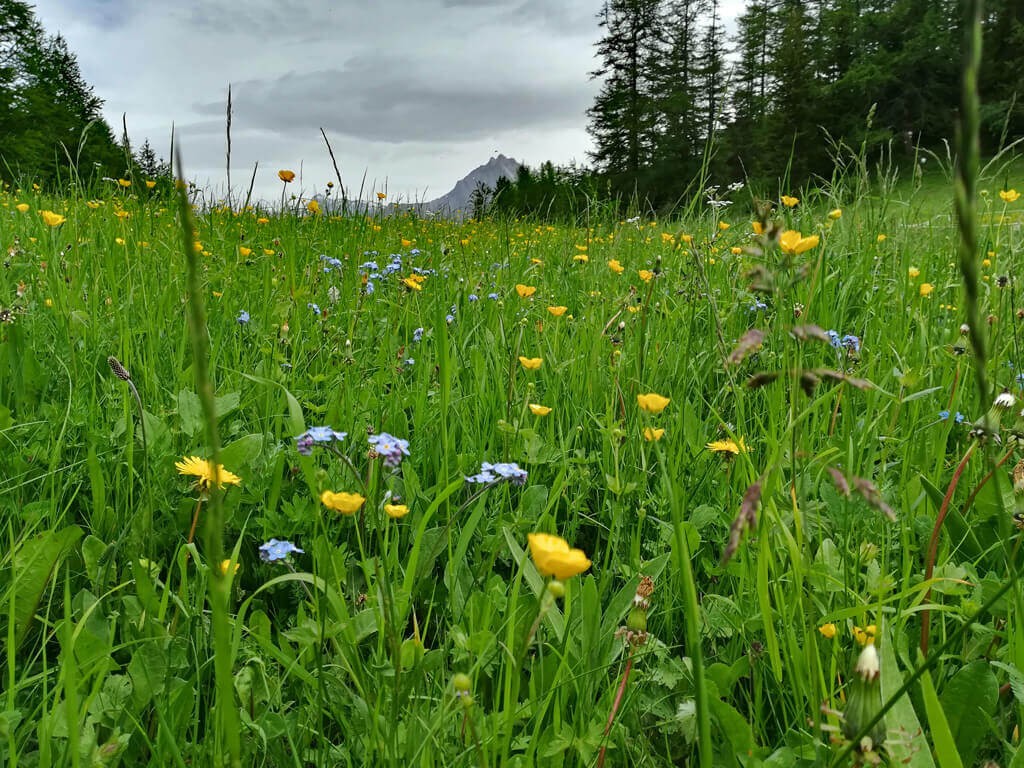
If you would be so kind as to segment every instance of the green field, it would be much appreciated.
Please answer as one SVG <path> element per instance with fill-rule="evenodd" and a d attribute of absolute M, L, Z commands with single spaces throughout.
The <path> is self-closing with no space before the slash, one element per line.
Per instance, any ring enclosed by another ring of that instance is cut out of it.
<path fill-rule="evenodd" d="M 4 666 L 0 688 L 0 759 L 12 766 L 490 766 L 849 765 L 853 737 L 870 730 L 877 753 L 896 766 L 1024 765 L 1017 729 L 1024 712 L 1024 637 L 1015 490 L 1024 300 L 1016 291 L 1021 262 L 1022 165 L 990 164 L 979 184 L 980 315 L 989 393 L 982 401 L 965 316 L 951 184 L 935 157 L 922 177 L 849 170 L 815 189 L 772 191 L 772 209 L 741 188 L 722 206 L 668 221 L 596 210 L 577 226 L 526 220 L 447 221 L 366 214 L 338 217 L 306 211 L 195 209 L 190 233 L 172 192 L 134 179 L 81 198 L 10 187 L 0 195 L 0 438 L 0 618 Z M 634 599 L 643 576 L 653 580 L 648 612 Z M 554 550 L 537 532 L 558 535 L 581 554 Z M 880 727 L 869 728 L 883 701 L 890 705 Z"/>

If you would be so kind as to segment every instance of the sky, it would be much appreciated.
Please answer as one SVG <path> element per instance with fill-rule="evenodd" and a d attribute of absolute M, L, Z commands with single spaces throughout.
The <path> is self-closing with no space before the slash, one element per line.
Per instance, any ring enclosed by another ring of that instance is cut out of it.
<path fill-rule="evenodd" d="M 349 194 L 355 196 L 365 178 L 364 197 L 385 189 L 390 200 L 428 200 L 445 194 L 461 177 L 499 153 L 534 166 L 546 161 L 586 163 L 589 142 L 586 113 L 600 85 L 588 76 L 598 63 L 594 56 L 601 0 L 206 0 L 31 0 L 46 31 L 63 34 L 77 57 L 83 76 L 105 102 L 104 114 L 118 136 L 124 113 L 133 147 L 148 138 L 159 156 L 168 157 L 172 123 L 183 154 L 186 176 L 219 198 L 226 193 L 226 97 L 230 83 L 233 104 L 231 172 L 234 195 L 244 194 L 258 161 L 254 198 L 272 200 L 280 196 L 279 168 L 298 173 L 290 192 L 309 196 L 336 178 L 320 129 L 326 132 Z"/>

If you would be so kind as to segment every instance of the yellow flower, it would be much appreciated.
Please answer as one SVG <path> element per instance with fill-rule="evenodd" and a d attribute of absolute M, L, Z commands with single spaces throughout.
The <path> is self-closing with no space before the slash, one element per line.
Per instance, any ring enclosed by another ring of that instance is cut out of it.
<path fill-rule="evenodd" d="M 842 210 L 837 208 L 830 211 L 828 215 L 830 219 L 836 220 L 842 217 Z"/>
<path fill-rule="evenodd" d="M 624 268 L 618 260 L 612 259 L 607 262 L 607 266 L 608 266 L 610 270 L 617 274 L 621 274 L 624 270 Z"/>
<path fill-rule="evenodd" d="M 29 211 L 30 207 L 27 203 L 20 203 L 15 206 L 18 211 L 24 213 Z"/>
<path fill-rule="evenodd" d="M 91 200 L 86 203 L 89 208 L 94 210 L 99 208 L 103 203 L 103 201 Z"/>
<path fill-rule="evenodd" d="M 402 237 L 401 242 L 402 247 L 408 248 L 412 245 L 412 241 L 408 239 L 403 238 Z"/>
<path fill-rule="evenodd" d="M 315 215 L 319 215 L 322 211 L 318 201 L 312 199 L 307 202 L 306 207 L 307 211 Z"/>
<path fill-rule="evenodd" d="M 682 234 L 678 237 L 681 241 L 687 244 L 692 244 L 692 235 L 686 234 Z"/>
<path fill-rule="evenodd" d="M 764 227 L 760 221 L 755 221 L 751 224 L 753 232 L 757 235 L 762 235 L 764 231 Z"/>
<path fill-rule="evenodd" d="M 799 198 L 783 195 L 780 199 L 784 206 L 788 208 L 792 208 L 796 206 L 799 202 Z"/>
<path fill-rule="evenodd" d="M 343 514 L 348 515 L 353 514 L 361 508 L 365 501 L 365 497 L 357 493 L 340 492 L 336 493 L 325 489 L 321 495 L 321 500 L 325 507 Z"/>
<path fill-rule="evenodd" d="M 515 287 L 517 294 L 522 298 L 527 298 L 533 295 L 537 290 L 535 286 L 529 286 L 522 284 L 517 284 Z"/>
<path fill-rule="evenodd" d="M 589 259 L 586 253 L 581 253 L 573 256 L 573 260 L 577 262 L 584 263 L 588 263 Z"/>
<path fill-rule="evenodd" d="M 403 504 L 384 504 L 384 510 L 388 516 L 393 519 L 399 519 L 408 514 L 409 510 L 408 506 Z"/>
<path fill-rule="evenodd" d="M 670 402 L 670 399 L 662 396 L 656 393 L 637 394 L 637 401 L 640 408 L 644 411 L 653 414 L 660 414 Z"/>
<path fill-rule="evenodd" d="M 834 638 L 837 633 L 837 626 L 833 623 L 827 623 L 818 627 L 818 630 L 825 638 L 830 640 Z"/>
<path fill-rule="evenodd" d="M 730 225 L 726 222 L 722 221 L 718 221 L 718 228 L 720 231 L 724 231 L 728 229 L 729 229 Z"/>
<path fill-rule="evenodd" d="M 673 243 L 675 238 L 671 233 L 666 233 L 662 232 L 661 235 L 661 239 L 663 243 Z"/>
<path fill-rule="evenodd" d="M 221 465 L 215 465 L 209 461 L 195 456 L 191 456 L 175 463 L 179 474 L 198 477 L 197 484 L 200 489 L 207 489 L 215 482 L 220 489 L 226 484 L 241 485 L 241 478 L 228 471 Z"/>
<path fill-rule="evenodd" d="M 156 187 L 157 182 L 153 180 L 145 180 L 145 185 L 148 189 L 152 189 Z"/>
<path fill-rule="evenodd" d="M 542 366 L 543 360 L 542 358 L 528 358 L 520 355 L 519 360 L 523 368 L 527 370 L 538 370 Z"/>
<path fill-rule="evenodd" d="M 120 219 L 125 219 L 130 218 L 131 215 L 130 212 L 122 210 L 115 210 L 115 216 Z"/>
<path fill-rule="evenodd" d="M 815 235 L 803 237 L 799 231 L 787 230 L 780 235 L 779 242 L 781 248 L 786 254 L 795 255 L 801 254 L 817 246 L 819 242 L 819 237 Z"/>
<path fill-rule="evenodd" d="M 381 201 L 385 199 L 387 197 L 386 193 L 382 192 L 377 192 L 376 195 L 377 199 Z"/>
<path fill-rule="evenodd" d="M 117 180 L 118 185 L 124 188 L 129 188 L 133 183 L 129 180 L 121 178 Z"/>
<path fill-rule="evenodd" d="M 557 579 L 563 580 L 579 574 L 590 568 L 591 562 L 582 550 L 570 548 L 567 542 L 559 536 L 542 533 L 530 533 L 528 537 L 530 553 L 538 572 L 544 576 L 553 576 Z"/>
<path fill-rule="evenodd" d="M 283 169 L 278 171 L 278 175 L 279 179 L 286 183 L 290 183 L 295 180 L 295 175 L 294 171 Z"/>
<path fill-rule="evenodd" d="M 661 439 L 665 433 L 665 429 L 659 428 L 646 427 L 644 430 L 643 435 L 646 441 L 651 442 L 657 441 Z"/>
<path fill-rule="evenodd" d="M 228 571 L 231 567 L 232 559 L 226 559 L 221 561 L 220 566 L 220 570 L 222 574 L 227 575 Z M 233 573 L 236 574 L 240 571 L 241 563 L 234 563 Z"/>
<path fill-rule="evenodd" d="M 567 307 L 563 306 L 550 306 L 546 308 L 550 314 L 556 317 L 560 317 L 567 311 Z"/>
<path fill-rule="evenodd" d="M 529 405 L 529 409 L 533 415 L 542 417 L 547 415 L 551 413 L 551 408 L 543 405 L 531 403 Z"/>
<path fill-rule="evenodd" d="M 121 246 L 125 245 L 125 241 L 124 238 L 119 237 L 115 237 L 115 242 L 116 244 Z"/>
<path fill-rule="evenodd" d="M 931 283 L 922 283 L 919 287 L 919 295 L 922 297 L 928 297 L 934 291 L 934 287 Z"/>
<path fill-rule="evenodd" d="M 750 450 L 745 444 L 742 438 L 737 442 L 731 439 L 713 441 L 706 444 L 706 448 L 712 452 L 721 453 L 728 453 L 733 455 L 737 455 L 741 453 L 746 453 Z"/>
<path fill-rule="evenodd" d="M 252 253 L 252 249 L 244 246 L 239 246 L 239 254 L 243 257 L 249 257 Z"/>
<path fill-rule="evenodd" d="M 741 255 L 742 253 L 742 248 L 737 246 L 735 246 L 730 248 L 730 253 L 734 255 Z"/>
<path fill-rule="evenodd" d="M 862 646 L 869 645 L 873 645 L 875 642 L 877 630 L 876 626 L 872 624 L 862 628 L 854 626 L 852 632 L 857 643 Z"/>
<path fill-rule="evenodd" d="M 639 270 L 638 273 L 639 277 L 645 282 L 649 282 L 653 279 L 654 275 L 653 271 L 647 270 Z"/>
<path fill-rule="evenodd" d="M 265 217 L 259 217 L 256 221 L 257 224 L 264 225 L 269 223 L 269 218 Z"/>
<path fill-rule="evenodd" d="M 264 247 L 263 252 L 266 256 L 273 256 L 275 255 L 275 251 L 273 249 L 265 248 Z"/>
<path fill-rule="evenodd" d="M 987 259 L 983 259 L 981 263 L 984 268 L 990 268 L 992 263 L 990 259 L 986 258 Z"/>
<path fill-rule="evenodd" d="M 881 234 L 881 233 L 877 235 L 876 242 L 880 243 L 884 242 L 887 238 L 887 234 Z"/>
<path fill-rule="evenodd" d="M 1001 190 L 999 193 L 1000 197 L 1004 202 L 1009 203 L 1013 203 L 1020 197 L 1020 193 L 1014 189 L 1007 190 Z"/>
<path fill-rule="evenodd" d="M 66 219 L 64 216 L 49 210 L 41 210 L 40 214 L 46 224 L 51 227 L 56 227 L 64 223 Z"/>
<path fill-rule="evenodd" d="M 45 301 L 45 306 L 49 308 L 52 308 L 54 304 L 52 298 L 46 298 Z"/>
<path fill-rule="evenodd" d="M 413 278 L 417 277 L 421 277 L 418 275 L 412 275 L 408 277 L 403 279 L 402 282 L 405 286 L 415 291 L 422 291 L 422 286 L 421 282 Z"/>

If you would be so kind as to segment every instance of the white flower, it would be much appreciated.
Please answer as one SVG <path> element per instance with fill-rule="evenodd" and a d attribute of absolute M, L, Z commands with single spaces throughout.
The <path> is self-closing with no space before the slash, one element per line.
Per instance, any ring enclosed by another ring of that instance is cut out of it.
<path fill-rule="evenodd" d="M 994 407 L 1004 409 L 1009 409 L 1013 407 L 1016 401 L 1014 395 L 1008 391 L 1004 391 L 997 396 L 994 402 Z"/>

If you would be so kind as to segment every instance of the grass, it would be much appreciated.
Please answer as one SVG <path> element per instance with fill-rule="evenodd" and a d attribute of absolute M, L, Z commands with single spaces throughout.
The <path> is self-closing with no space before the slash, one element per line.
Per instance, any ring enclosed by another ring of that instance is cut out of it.
<path fill-rule="evenodd" d="M 1015 408 L 1003 411 L 995 472 L 971 427 L 991 410 L 973 384 L 947 177 L 869 179 L 850 170 L 814 190 L 786 190 L 802 202 L 759 215 L 745 189 L 733 193 L 734 206 L 668 221 L 595 215 L 585 227 L 505 220 L 467 222 L 199 209 L 190 236 L 175 201 L 136 181 L 93 200 L 11 188 L 0 195 L 0 240 L 7 254 L 0 304 L 13 312 L 0 332 L 0 526 L 7 544 L 0 556 L 4 665 L 0 721 L 0 756 L 8 766 L 125 765 L 821 765 L 841 762 L 843 718 L 859 653 L 854 629 L 877 625 L 885 738 L 887 760 L 952 766 L 951 743 L 964 764 L 1020 764 L 1016 734 L 1024 704 L 1024 646 L 1015 576 L 1020 534 L 1012 527 Z M 994 392 L 1021 392 L 1017 280 L 1024 199 L 1004 204 L 997 191 L 1021 183 L 1020 164 L 994 164 L 981 179 L 980 238 L 986 253 L 979 298 Z M 587 553 L 591 567 L 551 589 L 529 554 L 528 533 L 553 532 Z M 206 490 L 174 468 L 184 456 L 212 457 L 242 482 Z M 410 454 L 393 468 L 369 450 L 368 434 L 406 438 Z M 468 483 L 484 462 L 518 462 L 526 482 Z M 348 434 L 303 456 L 295 438 L 316 424 Z M 320 501 L 323 490 L 356 493 L 366 499 L 354 515 L 337 513 Z M 798 255 L 781 252 L 777 235 L 791 228 L 819 240 Z M 264 563 L 259 547 L 274 538 L 304 551 Z M 642 575 L 654 580 L 649 613 L 630 611 Z M 671 400 L 659 414 L 642 410 L 636 397 L 654 392 Z M 109 355 L 123 363 L 142 403 L 109 368 Z M 931 631 L 926 669 L 918 654 L 925 615 Z M 391 519 L 384 505 L 407 505 L 407 516 Z M 540 369 L 527 370 L 518 358 L 542 358 Z M 51 228 L 39 210 L 67 217 Z"/>

